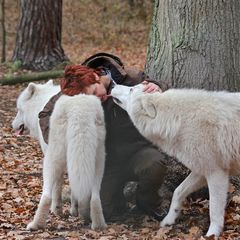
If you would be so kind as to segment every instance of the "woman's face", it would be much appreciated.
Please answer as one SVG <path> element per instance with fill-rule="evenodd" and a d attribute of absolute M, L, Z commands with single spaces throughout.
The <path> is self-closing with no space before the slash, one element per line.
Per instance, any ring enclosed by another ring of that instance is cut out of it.
<path fill-rule="evenodd" d="M 108 97 L 106 88 L 105 88 L 104 84 L 100 82 L 101 83 L 96 83 L 91 85 L 87 87 L 86 86 L 85 92 L 86 94 L 93 95 L 97 96 L 102 102 L 106 101 Z"/>

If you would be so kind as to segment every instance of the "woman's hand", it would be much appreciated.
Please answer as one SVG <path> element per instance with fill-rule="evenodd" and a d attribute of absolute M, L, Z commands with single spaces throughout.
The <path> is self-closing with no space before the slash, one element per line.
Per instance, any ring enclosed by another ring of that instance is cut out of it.
<path fill-rule="evenodd" d="M 162 92 L 161 88 L 157 85 L 154 83 L 146 81 L 144 81 L 141 83 L 145 85 L 144 90 L 144 92 L 148 93 L 161 92 Z"/>

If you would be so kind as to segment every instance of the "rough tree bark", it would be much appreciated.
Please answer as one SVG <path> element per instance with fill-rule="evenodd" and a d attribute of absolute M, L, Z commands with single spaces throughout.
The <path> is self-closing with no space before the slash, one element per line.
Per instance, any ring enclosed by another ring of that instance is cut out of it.
<path fill-rule="evenodd" d="M 21 61 L 22 67 L 26 69 L 35 70 L 40 71 L 49 70 L 61 63 L 68 60 L 61 45 L 62 17 L 62 0 L 56 0 L 52 1 L 44 0 L 21 0 L 21 17 L 17 32 L 16 44 L 12 60 L 15 61 Z"/>
<path fill-rule="evenodd" d="M 233 91 L 240 90 L 240 0 L 224 0 L 220 1 L 214 0 L 155 0 L 155 4 L 147 59 L 146 70 L 151 77 L 157 80 L 166 82 L 173 87 L 190 87 L 203 88 L 211 90 L 216 89 L 218 90 L 223 89 Z"/>
<path fill-rule="evenodd" d="M 190 88 L 202 88 L 210 90 L 219 90 L 240 91 L 240 0 L 224 0 L 220 1 L 214 0 L 155 0 L 153 16 L 146 67 L 146 73 L 153 79 L 158 81 L 167 83 L 169 87 L 174 87 L 181 88 L 185 87 Z M 188 173 L 185 167 L 184 167 L 170 159 L 167 163 L 170 167 L 165 187 L 171 190 L 177 186 Z M 166 192 L 162 190 L 163 196 L 166 196 Z M 239 179 L 234 183 L 237 183 L 239 188 Z"/>

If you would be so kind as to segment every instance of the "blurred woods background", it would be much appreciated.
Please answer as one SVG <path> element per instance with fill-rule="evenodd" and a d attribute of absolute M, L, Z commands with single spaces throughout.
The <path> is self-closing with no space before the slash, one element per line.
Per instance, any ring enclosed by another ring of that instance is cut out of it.
<path fill-rule="evenodd" d="M 153 0 L 107 0 L 103 1 L 99 0 L 63 0 L 62 25 L 62 46 L 66 55 L 72 62 L 79 63 L 91 55 L 100 51 L 106 51 L 120 56 L 127 65 L 135 66 L 143 69 L 146 58 L 146 50 L 152 15 Z M 17 26 L 20 20 L 20 13 L 21 11 L 20 0 L 5 0 L 5 7 L 4 5 L 5 15 L 6 43 L 6 62 L 11 61 L 15 47 Z M 1 52 L 3 47 L 3 35 L 1 30 L 0 40 Z"/>

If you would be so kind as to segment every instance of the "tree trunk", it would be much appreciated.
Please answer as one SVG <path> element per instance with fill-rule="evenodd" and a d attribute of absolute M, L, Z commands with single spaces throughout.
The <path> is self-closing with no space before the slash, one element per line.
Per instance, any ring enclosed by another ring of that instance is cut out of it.
<path fill-rule="evenodd" d="M 189 87 L 202 88 L 210 90 L 219 90 L 240 91 L 240 29 L 240 0 L 224 0 L 220 1 L 214 0 L 155 0 L 154 12 L 146 67 L 146 71 L 153 79 L 166 82 L 172 87 Z"/>
<path fill-rule="evenodd" d="M 51 78 L 56 78 L 63 77 L 64 75 L 64 70 L 53 70 L 49 71 L 39 72 L 30 73 L 22 75 L 13 75 L 15 74 L 4 76 L 1 78 L 0 79 L 0 85 L 14 85 L 18 83 L 30 82 L 48 79 Z"/>
<path fill-rule="evenodd" d="M 46 0 L 21 0 L 21 17 L 20 22 L 17 33 L 16 44 L 12 60 L 15 61 L 21 61 L 22 67 L 26 69 L 41 71 L 45 70 L 49 70 L 61 63 L 68 60 L 61 45 L 62 17 L 62 0 L 56 0 L 52 1 Z"/>

